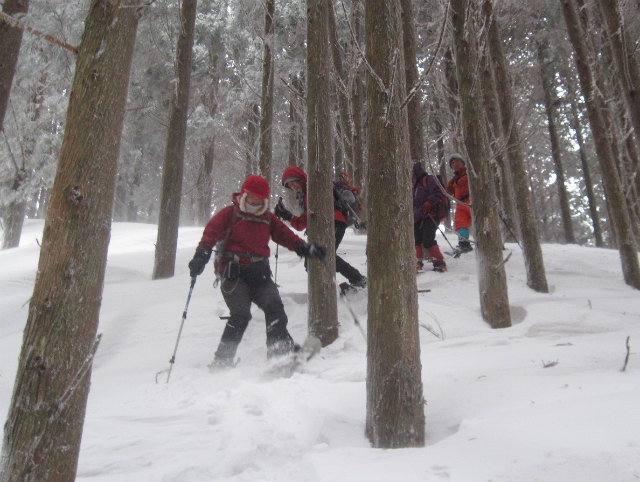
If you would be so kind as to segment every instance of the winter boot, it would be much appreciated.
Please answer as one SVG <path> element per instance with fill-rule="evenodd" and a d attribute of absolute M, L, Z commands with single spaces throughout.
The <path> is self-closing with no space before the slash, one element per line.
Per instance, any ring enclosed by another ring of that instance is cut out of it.
<path fill-rule="evenodd" d="M 469 240 L 460 240 L 458 245 L 458 249 L 460 253 L 466 253 L 472 251 L 473 249 Z"/>
<path fill-rule="evenodd" d="M 418 273 L 422 272 L 424 268 L 424 264 L 422 260 L 423 259 L 418 259 L 416 265 L 416 273 Z"/>
<path fill-rule="evenodd" d="M 432 259 L 433 265 L 433 270 L 440 272 L 446 272 L 447 270 L 446 264 L 444 261 L 443 256 L 437 244 L 436 244 L 428 248 L 428 253 Z"/>

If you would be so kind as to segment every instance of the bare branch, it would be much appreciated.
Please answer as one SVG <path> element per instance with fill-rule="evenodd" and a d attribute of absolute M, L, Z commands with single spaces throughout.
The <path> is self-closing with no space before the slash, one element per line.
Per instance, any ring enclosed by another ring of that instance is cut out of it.
<path fill-rule="evenodd" d="M 44 33 L 40 31 L 29 26 L 23 24 L 14 18 L 0 11 L 0 18 L 13 27 L 21 29 L 26 31 L 36 36 L 44 39 L 51 43 L 55 44 L 64 48 L 75 54 L 79 53 L 78 52 L 77 47 L 75 47 L 50 35 Z"/>

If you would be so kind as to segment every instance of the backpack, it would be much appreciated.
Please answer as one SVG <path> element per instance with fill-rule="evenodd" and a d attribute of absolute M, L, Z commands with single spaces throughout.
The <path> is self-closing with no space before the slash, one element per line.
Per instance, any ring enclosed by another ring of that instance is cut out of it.
<path fill-rule="evenodd" d="M 350 187 L 335 181 L 333 189 L 336 207 L 344 216 L 347 222 L 347 226 L 355 225 L 357 229 L 360 221 L 359 217 L 361 210 L 361 205 L 356 195 Z"/>
<path fill-rule="evenodd" d="M 437 205 L 437 216 L 439 221 L 448 220 L 450 215 L 450 201 L 444 192 L 444 181 L 441 175 L 439 174 L 436 176 L 438 185 L 438 193 L 440 200 Z M 428 189 L 427 182 L 428 175 L 423 176 L 423 184 L 426 190 Z"/>

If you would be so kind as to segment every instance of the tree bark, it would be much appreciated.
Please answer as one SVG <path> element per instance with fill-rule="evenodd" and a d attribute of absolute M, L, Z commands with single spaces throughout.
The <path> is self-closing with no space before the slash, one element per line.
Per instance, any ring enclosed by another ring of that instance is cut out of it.
<path fill-rule="evenodd" d="M 329 0 L 307 0 L 307 21 L 307 122 L 308 162 L 308 229 L 309 239 L 327 248 L 327 255 L 324 261 L 313 259 L 309 261 L 308 291 L 309 295 L 309 333 L 319 338 L 323 346 L 327 346 L 338 338 L 337 303 L 335 281 L 335 245 L 333 187 L 333 169 L 330 100 L 328 21 Z"/>
<path fill-rule="evenodd" d="M 480 303 L 483 319 L 493 328 L 511 327 L 506 278 L 502 256 L 502 243 L 500 237 L 499 220 L 496 208 L 496 196 L 489 163 L 490 155 L 483 117 L 480 108 L 481 104 L 479 91 L 481 82 L 477 82 L 475 76 L 479 58 L 476 23 L 479 15 L 475 10 L 475 5 L 467 0 L 452 0 L 451 9 L 457 76 L 461 102 L 464 139 L 469 160 L 467 168 L 471 195 L 472 211 L 477 243 L 476 255 L 478 259 Z"/>
<path fill-rule="evenodd" d="M 569 37 L 575 52 L 575 59 L 583 94 L 586 100 L 589 119 L 597 153 L 603 176 L 605 194 L 610 207 L 609 212 L 613 222 L 613 226 L 620 255 L 623 274 L 625 282 L 636 289 L 640 289 L 640 268 L 637 251 L 632 235 L 629 217 L 619 179 L 605 121 L 603 117 L 604 103 L 601 90 L 594 88 L 596 81 L 594 74 L 590 65 L 592 57 L 585 42 L 588 34 L 584 31 L 580 23 L 573 0 L 562 0 L 562 6 Z"/>
<path fill-rule="evenodd" d="M 367 241 L 368 271 L 367 400 L 366 433 L 372 445 L 378 448 L 398 448 L 424 445 L 425 432 L 418 323 L 418 307 L 414 265 L 415 260 L 412 224 L 411 175 L 407 113 L 400 108 L 406 97 L 405 65 L 402 42 L 401 4 L 399 0 L 367 0 L 365 4 L 366 34 L 367 86 L 369 165 L 367 186 L 376 196 L 370 196 L 368 210 L 368 237 Z"/>
<path fill-rule="evenodd" d="M 353 179 L 354 185 L 361 188 L 360 199 L 362 207 L 361 212 L 361 221 L 363 222 L 360 229 L 363 230 L 366 225 L 367 219 L 368 194 L 369 190 L 366 184 L 366 162 L 364 157 L 365 133 L 365 129 L 363 123 L 363 106 L 365 93 L 364 80 L 364 67 L 362 62 L 359 62 L 353 74 L 352 94 L 351 95 L 352 102 L 353 138 L 352 144 L 353 148 L 353 158 L 354 166 Z M 359 42 L 361 35 L 361 21 L 362 11 L 361 0 L 352 0 L 352 22 L 354 26 L 355 38 L 355 42 Z M 359 46 L 354 46 L 354 50 L 360 52 Z"/>
<path fill-rule="evenodd" d="M 92 363 L 98 341 L 96 337 L 110 232 L 119 149 L 130 68 L 137 25 L 137 9 L 119 7 L 111 2 L 92 0 L 77 58 L 75 75 L 70 96 L 63 143 L 44 230 L 37 276 L 30 304 L 12 399 L 5 426 L 0 471 L 0 481 L 71 481 L 75 479 Z"/>
<path fill-rule="evenodd" d="M 351 119 L 349 113 L 349 101 L 348 96 L 350 92 L 347 86 L 347 76 L 342 62 L 343 54 L 338 39 L 336 28 L 336 20 L 333 5 L 330 5 L 328 9 L 328 22 L 329 41 L 331 49 L 331 56 L 335 73 L 337 97 L 338 97 L 339 117 L 342 144 L 346 163 L 345 167 L 348 172 L 353 173 L 353 150 L 352 145 L 353 137 Z"/>
<path fill-rule="evenodd" d="M 2 250 L 18 247 L 24 222 L 26 207 L 26 203 L 22 192 L 22 188 L 28 176 L 24 169 L 19 169 L 15 172 L 11 190 L 15 197 L 8 204 L 5 211 Z"/>
<path fill-rule="evenodd" d="M 184 162 L 184 150 L 185 146 L 189 100 L 192 54 L 197 0 L 182 0 L 180 19 L 180 31 L 177 44 L 176 59 L 176 83 L 172 93 L 163 172 L 158 231 L 152 280 L 168 278 L 174 275 L 181 202 Z"/>
<path fill-rule="evenodd" d="M 527 274 L 527 285 L 535 291 L 545 293 L 549 291 L 546 277 L 542 252 L 536 226 L 536 220 L 529 188 L 524 156 L 517 123 L 514 115 L 513 98 L 507 64 L 503 49 L 498 24 L 493 14 L 492 0 L 485 0 L 483 4 L 484 17 L 489 29 L 488 35 L 489 53 L 494 69 L 502 117 L 503 134 L 507 144 L 507 155 L 509 159 L 515 198 L 524 257 Z M 477 203 L 477 196 L 472 200 Z"/>
<path fill-rule="evenodd" d="M 17 27 L 13 27 L 4 21 L 0 19 L 0 131 L 3 131 L 3 124 L 16 67 L 23 34 L 23 30 Z M 12 16 L 27 13 L 29 5 L 29 0 L 4 0 L 2 12 Z"/>
<path fill-rule="evenodd" d="M 406 89 L 407 95 L 411 97 L 406 107 L 407 111 L 409 132 L 410 155 L 411 159 L 424 160 L 423 134 L 423 125 L 421 109 L 422 101 L 422 90 L 418 73 L 417 64 L 416 46 L 415 19 L 413 11 L 412 0 L 400 0 L 402 10 L 403 44 L 405 60 L 405 74 L 407 86 Z"/>
<path fill-rule="evenodd" d="M 586 152 L 578 108 L 577 104 L 576 95 L 577 89 L 573 78 L 570 73 L 564 72 L 564 77 L 567 89 L 568 89 L 571 114 L 569 118 L 569 122 L 575 134 L 575 140 L 578 145 L 578 153 L 580 158 L 586 192 L 592 224 L 595 246 L 600 247 L 604 247 L 604 243 L 598 210 L 596 197 L 594 190 L 590 164 Z"/>
<path fill-rule="evenodd" d="M 567 243 L 576 244 L 572 223 L 571 209 L 569 203 L 564 170 L 560 149 L 560 142 L 556 120 L 557 114 L 555 107 L 557 101 L 557 97 L 555 93 L 555 84 L 554 79 L 555 73 L 551 66 L 550 52 L 546 44 L 546 39 L 542 39 L 538 44 L 537 58 L 540 67 L 541 81 L 544 97 L 545 109 L 547 117 L 550 142 L 555 169 L 556 179 L 556 185 L 558 192 L 559 200 L 565 240 Z"/>
<path fill-rule="evenodd" d="M 630 39 L 620 11 L 618 0 L 598 0 L 605 22 L 607 33 L 618 74 L 617 76 L 623 87 L 625 104 L 630 112 L 637 142 L 640 142 L 640 67 L 635 56 L 634 40 Z"/>
<path fill-rule="evenodd" d="M 271 184 L 272 176 L 272 162 L 273 136 L 272 132 L 273 126 L 274 64 L 273 66 L 273 51 L 275 38 L 274 33 L 273 21 L 275 6 L 275 0 L 265 0 L 265 19 L 263 52 L 262 73 L 262 84 L 260 118 L 259 159 L 259 170 L 261 175 Z"/>

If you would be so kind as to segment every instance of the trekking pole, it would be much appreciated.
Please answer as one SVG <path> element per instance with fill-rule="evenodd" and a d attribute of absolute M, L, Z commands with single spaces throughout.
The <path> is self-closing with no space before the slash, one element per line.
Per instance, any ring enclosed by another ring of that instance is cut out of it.
<path fill-rule="evenodd" d="M 443 231 L 440 227 L 439 222 L 438 224 L 430 213 L 429 216 L 434 223 L 435 225 L 436 223 L 437 228 L 440 232 L 449 245 L 454 252 L 455 250 L 455 249 L 448 239 L 447 237 Z"/>
<path fill-rule="evenodd" d="M 279 249 L 279 244 L 276 244 L 275 261 L 275 267 L 274 282 L 278 287 L 277 282 L 278 265 Z"/>
<path fill-rule="evenodd" d="M 351 305 L 345 296 L 340 296 L 344 303 L 347 307 L 354 321 L 354 323 L 359 330 L 363 337 L 366 343 L 367 338 L 366 334 L 360 322 Z M 321 261 L 330 273 L 331 269 L 325 257 L 321 259 Z M 341 289 L 337 281 L 335 270 L 332 279 L 336 288 Z"/>
<path fill-rule="evenodd" d="M 174 364 L 179 342 L 184 324 L 187 316 L 187 312 L 190 301 L 193 291 L 197 277 L 193 276 L 191 279 L 191 283 L 185 307 L 183 313 L 181 323 L 179 329 L 178 334 L 172 356 L 170 360 L 170 365 L 168 371 L 166 383 L 168 383 L 170 378 L 171 372 Z M 156 382 L 157 380 L 157 374 L 156 376 Z"/>
<path fill-rule="evenodd" d="M 498 214 L 500 218 L 513 238 L 521 249 L 522 249 L 522 247 L 519 242 L 516 236 L 513 232 L 511 228 L 504 217 L 502 211 L 498 210 Z"/>

